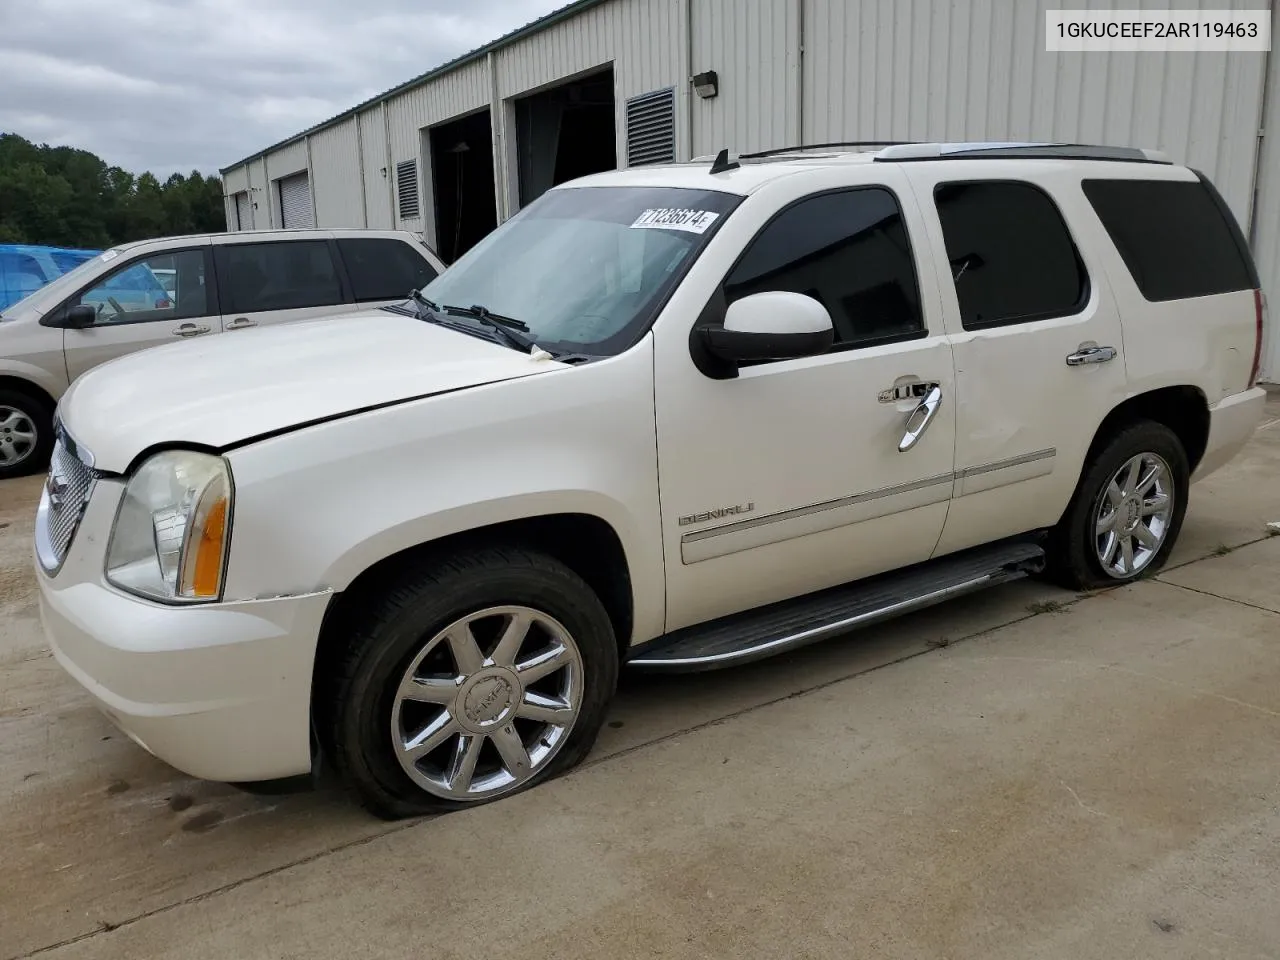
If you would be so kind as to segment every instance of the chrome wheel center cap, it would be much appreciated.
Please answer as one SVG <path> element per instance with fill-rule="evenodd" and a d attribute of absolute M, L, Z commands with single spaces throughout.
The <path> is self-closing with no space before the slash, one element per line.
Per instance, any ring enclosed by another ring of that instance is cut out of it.
<path fill-rule="evenodd" d="M 1120 514 L 1122 521 L 1122 528 L 1125 533 L 1130 533 L 1136 529 L 1141 518 L 1141 504 L 1137 498 L 1127 498 L 1121 507 Z"/>
<path fill-rule="evenodd" d="M 465 683 L 459 691 L 455 705 L 454 716 L 461 725 L 477 733 L 490 730 L 507 722 L 518 704 L 520 687 L 519 681 L 512 672 L 501 668 L 493 668 L 476 675 Z"/>

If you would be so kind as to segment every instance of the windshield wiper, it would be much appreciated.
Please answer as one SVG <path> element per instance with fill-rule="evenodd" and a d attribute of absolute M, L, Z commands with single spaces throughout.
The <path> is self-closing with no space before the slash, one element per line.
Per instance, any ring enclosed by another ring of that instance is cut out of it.
<path fill-rule="evenodd" d="M 423 315 L 421 307 L 425 307 L 430 311 L 437 314 L 442 312 L 439 306 L 427 298 L 417 289 L 412 289 L 409 294 L 409 299 L 414 302 L 416 311 L 420 319 L 431 319 Z"/>
<path fill-rule="evenodd" d="M 537 345 L 534 339 L 523 334 L 530 330 L 527 325 L 516 319 L 491 313 L 484 305 L 474 305 L 467 307 L 446 305 L 442 308 L 445 313 L 469 317 L 494 330 L 509 345 L 527 352 L 532 352 Z"/>
<path fill-rule="evenodd" d="M 485 305 L 476 304 L 470 306 L 444 305 L 443 310 L 447 312 L 471 317 L 482 320 L 491 320 L 505 327 L 525 332 L 530 331 L 528 325 L 517 319 L 493 313 Z"/>

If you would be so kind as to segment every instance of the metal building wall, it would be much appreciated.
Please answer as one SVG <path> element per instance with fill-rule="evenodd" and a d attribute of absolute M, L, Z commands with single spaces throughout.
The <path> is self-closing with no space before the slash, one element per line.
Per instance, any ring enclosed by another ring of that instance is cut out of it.
<path fill-rule="evenodd" d="M 1269 328 L 1266 332 L 1262 368 L 1264 378 L 1271 382 L 1280 382 L 1280 272 L 1280 63 L 1276 62 L 1273 42 L 1272 60 L 1268 73 L 1263 120 L 1260 133 L 1262 144 L 1252 242 L 1256 260 L 1269 301 Z"/>
<path fill-rule="evenodd" d="M 690 74 L 714 70 L 718 75 L 719 95 L 706 101 L 695 97 L 685 105 L 692 113 L 693 155 L 708 155 L 725 148 L 741 153 L 800 143 L 800 24 L 802 4 L 797 0 L 693 0 L 693 52 Z"/>
<path fill-rule="evenodd" d="M 484 60 L 462 66 L 428 84 L 406 92 L 387 101 L 388 123 L 390 138 L 390 161 L 387 178 L 394 180 L 395 165 L 410 159 L 418 159 L 419 186 L 424 208 L 432 196 L 430 185 L 422 176 L 425 159 L 422 155 L 422 129 L 486 107 L 489 103 L 489 85 Z M 418 231 L 423 230 L 423 217 L 400 219 L 395 211 L 395 228 Z"/>
<path fill-rule="evenodd" d="M 805 0 L 804 140 L 1058 140 L 1156 147 L 1210 175 L 1244 225 L 1249 213 L 1266 53 L 1052 53 L 1045 50 L 1045 11 L 1064 4 L 1042 0 L 955 0 L 941 5 L 921 0 Z M 1265 2 L 1230 3 L 1200 0 L 1198 8 L 1265 8 Z M 1090 9 L 1133 8 L 1133 0 L 1089 4 Z"/>
<path fill-rule="evenodd" d="M 379 229 L 390 229 L 393 225 L 392 199 L 389 191 L 391 165 L 387 145 L 383 107 L 379 105 L 358 114 L 360 145 L 363 156 L 363 187 L 365 198 L 366 226 Z"/>
<path fill-rule="evenodd" d="M 356 119 L 352 117 L 333 127 L 319 131 L 310 137 L 312 181 L 311 186 L 314 201 L 315 218 L 317 227 L 364 227 L 364 217 Z"/>
<path fill-rule="evenodd" d="M 614 0 L 579 13 L 493 53 L 498 98 L 502 100 L 523 95 L 601 67 L 611 66 L 614 70 L 616 151 L 620 164 L 625 156 L 625 101 L 635 95 L 673 86 L 678 90 L 678 105 L 687 85 L 687 0 Z M 683 152 L 687 130 L 677 123 L 677 152 Z M 508 165 L 508 178 L 514 175 L 514 165 Z M 771 0 L 749 0 L 767 3 Z"/>

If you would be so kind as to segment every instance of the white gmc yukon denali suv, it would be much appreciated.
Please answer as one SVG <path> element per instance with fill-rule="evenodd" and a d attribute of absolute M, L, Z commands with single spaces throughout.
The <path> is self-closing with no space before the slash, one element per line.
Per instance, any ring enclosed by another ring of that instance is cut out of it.
<path fill-rule="evenodd" d="M 141 352 L 88 371 L 64 395 L 34 542 L 43 621 L 56 658 L 117 724 L 146 749 L 192 776 L 243 783 L 306 775 L 323 756 L 371 811 L 393 817 L 498 798 L 555 775 L 584 759 L 601 727 L 621 667 L 690 671 L 739 664 L 1041 569 L 1074 587 L 1122 584 L 1158 570 L 1177 538 L 1192 483 L 1233 458 L 1256 428 L 1265 395 L 1255 385 L 1265 303 L 1237 223 L 1207 179 L 1150 151 L 1073 146 L 912 144 L 845 152 L 790 151 L 606 173 L 549 190 L 404 304 L 344 317 Z"/>

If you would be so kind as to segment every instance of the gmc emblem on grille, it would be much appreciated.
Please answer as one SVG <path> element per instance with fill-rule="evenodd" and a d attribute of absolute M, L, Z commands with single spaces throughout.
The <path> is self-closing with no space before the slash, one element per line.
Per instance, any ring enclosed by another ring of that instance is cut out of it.
<path fill-rule="evenodd" d="M 741 514 L 749 513 L 754 510 L 754 501 L 749 503 L 724 507 L 704 512 L 679 517 L 677 523 L 681 526 L 704 522 L 709 520 Z"/>
<path fill-rule="evenodd" d="M 66 492 L 68 488 L 68 483 L 54 467 L 50 472 L 46 482 L 46 487 L 49 497 L 50 506 L 55 509 L 60 509 L 63 505 Z"/>

